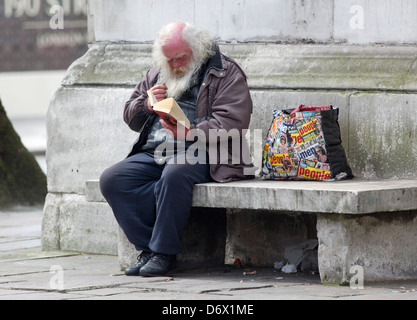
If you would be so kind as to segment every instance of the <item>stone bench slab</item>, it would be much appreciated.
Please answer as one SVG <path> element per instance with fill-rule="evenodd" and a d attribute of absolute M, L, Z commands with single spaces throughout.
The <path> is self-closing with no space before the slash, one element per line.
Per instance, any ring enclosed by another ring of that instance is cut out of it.
<path fill-rule="evenodd" d="M 322 213 L 365 214 L 380 212 L 387 212 L 413 210 L 417 210 L 417 180 L 380 180 L 376 181 L 356 179 L 336 182 L 310 181 L 264 181 L 255 179 L 255 180 L 240 181 L 228 183 L 206 183 L 196 185 L 194 189 L 193 206 L 197 207 L 264 210 Z M 99 190 L 98 180 L 88 180 L 86 184 L 86 200 L 92 202 L 100 202 L 105 201 Z"/>

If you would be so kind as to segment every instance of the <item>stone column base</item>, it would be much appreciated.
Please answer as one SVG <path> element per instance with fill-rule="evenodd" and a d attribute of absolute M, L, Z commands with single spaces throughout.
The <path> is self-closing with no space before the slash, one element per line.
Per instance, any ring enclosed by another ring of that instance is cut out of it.
<path fill-rule="evenodd" d="M 353 276 L 355 281 L 370 282 L 392 280 L 417 279 L 417 211 L 401 212 L 379 213 L 364 215 L 322 214 L 317 214 L 317 230 L 319 242 L 318 258 L 320 275 L 323 283 L 347 283 L 351 281 Z"/>

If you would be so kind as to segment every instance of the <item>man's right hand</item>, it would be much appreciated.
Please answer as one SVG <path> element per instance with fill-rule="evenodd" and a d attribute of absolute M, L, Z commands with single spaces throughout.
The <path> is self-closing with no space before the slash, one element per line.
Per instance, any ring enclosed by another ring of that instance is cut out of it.
<path fill-rule="evenodd" d="M 165 83 L 154 86 L 150 90 L 158 101 L 164 100 L 166 98 L 167 90 L 168 89 Z M 149 110 L 153 111 L 153 109 L 150 103 L 149 99 L 148 98 L 147 105 Z"/>

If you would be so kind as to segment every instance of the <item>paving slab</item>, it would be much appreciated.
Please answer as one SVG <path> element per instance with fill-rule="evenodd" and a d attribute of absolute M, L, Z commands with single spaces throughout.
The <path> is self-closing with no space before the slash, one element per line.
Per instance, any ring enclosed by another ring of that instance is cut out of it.
<path fill-rule="evenodd" d="M 37 300 L 41 299 L 60 300 L 96 300 L 100 299 L 119 300 L 271 300 L 348 300 L 389 299 L 417 299 L 417 282 L 396 282 L 367 285 L 362 289 L 354 289 L 348 286 L 328 286 L 321 283 L 318 275 L 301 273 L 286 274 L 272 268 L 233 268 L 227 267 L 209 270 L 180 271 L 170 276 L 158 277 L 127 277 L 118 268 L 117 256 L 79 254 L 38 259 L 34 258 L 10 261 L 0 261 L 0 300 Z"/>
<path fill-rule="evenodd" d="M 33 232 L 27 225 L 40 223 L 41 211 L 26 211 L 15 214 L 11 213 L 5 214 L 0 212 L 0 224 L 0 231 L 12 225 L 16 226 L 15 233 L 10 232 L 8 236 L 12 237 L 8 244 L 18 243 L 22 246 L 9 247 L 0 252 L 0 300 L 126 300 L 161 301 L 155 315 L 161 314 L 161 308 L 177 303 L 186 303 L 190 301 L 201 301 L 202 305 L 225 303 L 229 300 L 235 303 L 245 303 L 252 301 L 256 306 L 256 301 L 267 300 L 404 300 L 417 300 L 417 281 L 400 281 L 385 283 L 365 283 L 363 289 L 357 289 L 353 286 L 332 286 L 322 284 L 318 274 L 304 273 L 287 274 L 273 268 L 250 268 L 226 266 L 214 269 L 179 271 L 170 276 L 156 277 L 128 277 L 119 269 L 118 256 L 59 251 L 51 252 L 42 251 L 40 247 L 25 247 L 24 242 L 17 240 L 17 235 L 24 237 Z M 33 215 L 31 219 L 23 219 L 24 215 Z M 40 237 L 40 233 L 34 232 L 33 237 Z"/>

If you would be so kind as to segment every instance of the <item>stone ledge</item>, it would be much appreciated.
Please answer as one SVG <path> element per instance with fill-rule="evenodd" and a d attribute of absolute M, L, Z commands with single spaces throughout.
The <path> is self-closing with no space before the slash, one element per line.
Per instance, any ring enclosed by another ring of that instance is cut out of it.
<path fill-rule="evenodd" d="M 251 89 L 308 89 L 341 90 L 363 90 L 417 92 L 417 49 L 413 46 L 359 46 L 337 45 L 307 45 L 273 44 L 260 43 L 256 44 L 220 44 L 222 52 L 236 60 L 246 72 Z M 152 65 L 151 44 L 137 43 L 109 43 L 103 42 L 92 45 L 86 54 L 71 65 L 62 83 L 65 86 L 86 86 L 90 85 L 134 87 Z"/>
<path fill-rule="evenodd" d="M 215 183 L 196 184 L 194 191 L 193 206 L 198 207 L 265 210 L 322 213 L 361 214 L 413 210 L 417 210 L 417 180 L 366 180 L 355 179 L 346 181 L 332 182 L 298 181 L 268 181 L 254 180 L 233 182 L 224 184 Z M 86 184 L 86 200 L 90 202 L 101 202 L 105 201 L 99 190 L 98 180 L 88 180 Z"/>

